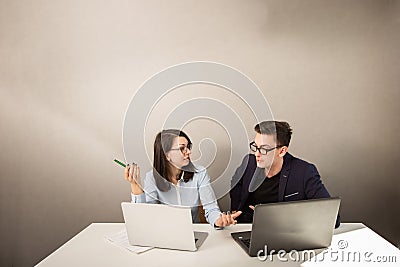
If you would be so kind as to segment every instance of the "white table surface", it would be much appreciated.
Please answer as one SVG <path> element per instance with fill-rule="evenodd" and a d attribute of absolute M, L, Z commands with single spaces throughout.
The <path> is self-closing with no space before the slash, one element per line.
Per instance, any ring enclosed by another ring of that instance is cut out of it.
<path fill-rule="evenodd" d="M 310 266 L 318 265 L 323 266 L 341 266 L 346 265 L 357 266 L 383 266 L 382 263 L 372 262 L 376 260 L 397 260 L 393 263 L 384 263 L 388 266 L 400 266 L 400 250 L 361 223 L 344 223 L 336 230 L 330 248 L 315 250 L 317 257 L 307 262 L 293 260 L 287 255 L 281 261 L 276 254 L 270 259 L 262 261 L 255 257 L 249 257 L 245 252 L 231 237 L 230 232 L 251 230 L 251 224 L 241 224 L 227 227 L 223 230 L 216 230 L 207 224 L 194 224 L 194 230 L 210 233 L 198 251 L 194 252 L 181 251 L 155 248 L 141 254 L 137 254 L 116 246 L 103 237 L 120 231 L 124 228 L 124 223 L 93 223 L 86 228 L 38 264 L 39 267 L 54 266 L 93 266 L 97 267 L 108 266 L 183 266 L 193 267 L 198 266 L 206 267 L 213 266 Z M 362 255 L 360 263 L 354 260 L 353 253 Z M 351 254 L 350 260 L 346 260 L 349 253 Z M 368 258 L 364 259 L 367 252 Z M 324 258 L 322 259 L 324 250 Z"/>

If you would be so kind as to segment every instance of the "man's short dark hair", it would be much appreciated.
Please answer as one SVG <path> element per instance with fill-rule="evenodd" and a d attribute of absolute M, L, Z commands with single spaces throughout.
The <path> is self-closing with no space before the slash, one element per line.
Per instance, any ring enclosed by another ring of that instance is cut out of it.
<path fill-rule="evenodd" d="M 287 146 L 288 148 L 291 139 L 292 131 L 289 124 L 287 122 L 279 121 L 264 121 L 256 125 L 254 129 L 257 133 L 265 135 L 273 135 L 277 143 L 277 145 L 282 146 Z"/>

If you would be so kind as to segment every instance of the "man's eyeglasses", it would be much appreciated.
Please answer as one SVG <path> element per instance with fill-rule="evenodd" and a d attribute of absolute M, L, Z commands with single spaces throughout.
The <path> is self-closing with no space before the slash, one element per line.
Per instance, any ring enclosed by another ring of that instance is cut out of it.
<path fill-rule="evenodd" d="M 189 149 L 190 151 L 192 148 L 192 143 L 187 144 L 189 145 L 185 145 L 178 147 L 180 148 L 169 149 L 172 150 L 180 150 L 182 154 L 187 153 Z"/>
<path fill-rule="evenodd" d="M 263 155 L 267 155 L 267 153 L 277 148 L 283 147 L 282 146 L 282 145 L 274 147 L 275 148 L 270 148 L 258 147 L 254 141 L 249 144 L 249 146 L 251 151 L 255 152 L 259 151 L 259 153 Z"/>

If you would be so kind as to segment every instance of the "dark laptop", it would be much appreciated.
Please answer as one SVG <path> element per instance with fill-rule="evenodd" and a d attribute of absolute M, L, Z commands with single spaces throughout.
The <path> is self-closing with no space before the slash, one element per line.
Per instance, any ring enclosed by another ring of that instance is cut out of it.
<path fill-rule="evenodd" d="M 322 199 L 317 199 L 287 202 L 282 202 L 256 205 L 253 217 L 252 231 L 230 233 L 235 241 L 252 257 L 256 256 L 261 249 L 263 251 L 258 254 L 263 256 L 265 249 L 269 255 L 276 253 L 280 250 L 284 250 L 287 252 L 294 250 L 298 251 L 328 247 L 331 243 L 334 228 L 340 204 L 340 198 L 326 198 Z"/>

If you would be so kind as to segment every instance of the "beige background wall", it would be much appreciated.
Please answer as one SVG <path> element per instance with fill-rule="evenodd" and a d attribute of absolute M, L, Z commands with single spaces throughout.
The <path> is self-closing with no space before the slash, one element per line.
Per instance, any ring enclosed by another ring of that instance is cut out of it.
<path fill-rule="evenodd" d="M 121 222 L 120 201 L 129 200 L 129 188 L 123 179 L 121 169 L 112 162 L 113 157 L 123 158 L 121 139 L 124 113 L 133 94 L 147 78 L 168 66 L 194 60 L 204 60 L 220 62 L 241 70 L 257 83 L 269 101 L 275 118 L 289 121 L 294 129 L 291 152 L 316 164 L 331 194 L 342 196 L 341 214 L 344 222 L 363 222 L 396 245 L 400 242 L 398 163 L 400 159 L 398 140 L 400 129 L 399 117 L 400 79 L 400 2 L 395 0 L 325 1 L 69 1 L 64 0 L 14 1 L 0 0 L 0 229 L 1 233 L 0 266 L 29 266 L 38 262 L 92 222 Z M 226 197 L 220 202 L 223 209 L 230 208 Z M 222 166 L 212 166 L 211 175 L 215 175 Z"/>

